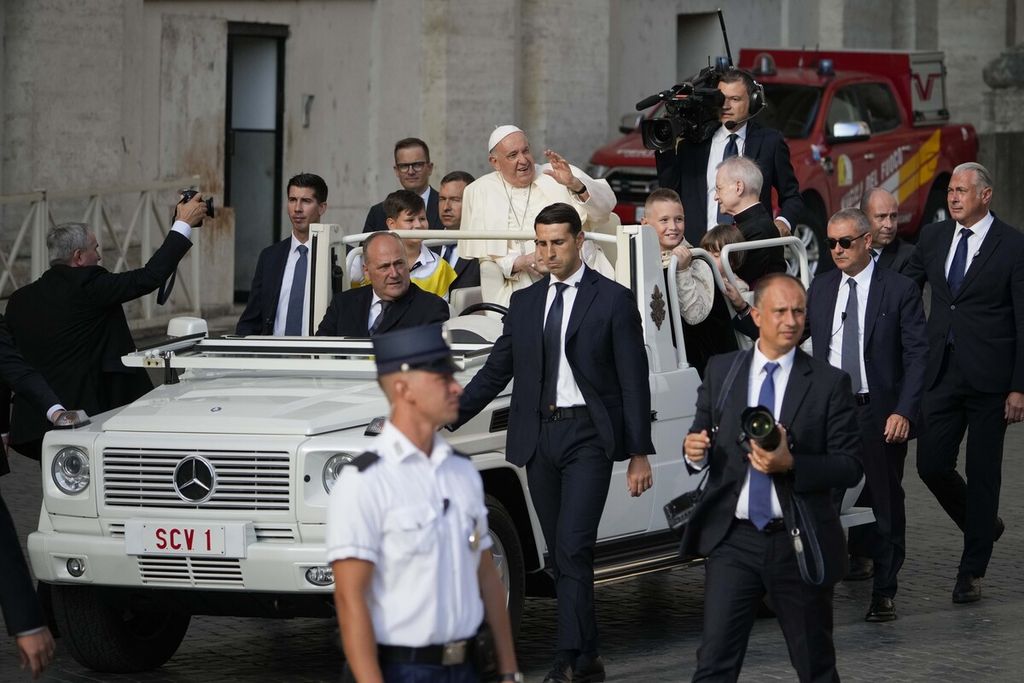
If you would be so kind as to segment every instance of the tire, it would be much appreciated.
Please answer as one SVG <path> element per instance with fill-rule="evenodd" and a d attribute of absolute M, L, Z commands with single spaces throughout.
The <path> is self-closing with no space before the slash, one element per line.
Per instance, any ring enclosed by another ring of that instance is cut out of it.
<path fill-rule="evenodd" d="M 948 177 L 942 176 L 936 180 L 929 192 L 917 234 L 920 234 L 920 229 L 927 225 L 949 219 L 947 200 L 947 193 Z M 913 240 L 916 241 L 916 234 Z"/>
<path fill-rule="evenodd" d="M 147 671 L 161 666 L 173 656 L 183 639 L 188 628 L 191 615 L 177 610 L 167 602 L 140 596 L 132 596 L 91 586 L 70 586 L 52 585 L 54 613 L 62 635 L 62 645 L 66 646 L 78 663 L 95 671 L 109 673 L 133 673 Z"/>
<path fill-rule="evenodd" d="M 517 635 L 523 611 L 525 599 L 525 563 L 521 543 L 514 522 L 504 506 L 499 500 L 491 496 L 487 496 L 485 501 L 488 509 L 488 525 L 493 544 L 491 549 L 506 591 L 507 605 L 512 626 L 513 635 Z"/>
<path fill-rule="evenodd" d="M 826 219 L 824 207 L 816 195 L 809 194 L 804 196 L 804 209 L 794 226 L 792 234 L 801 239 L 807 252 L 809 268 L 811 279 L 818 273 L 827 271 L 835 267 L 825 241 L 826 233 Z M 798 261 L 790 256 L 787 260 L 788 267 L 787 272 L 799 278 L 799 268 Z"/>

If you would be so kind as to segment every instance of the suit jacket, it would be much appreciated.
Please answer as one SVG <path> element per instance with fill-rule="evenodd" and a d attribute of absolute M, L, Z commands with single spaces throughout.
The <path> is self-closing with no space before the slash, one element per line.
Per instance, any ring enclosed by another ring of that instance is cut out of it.
<path fill-rule="evenodd" d="M 328 309 L 316 332 L 316 336 L 335 336 L 368 337 L 368 321 L 373 292 L 372 286 L 363 286 L 338 293 L 334 296 Z M 409 289 L 404 296 L 394 301 L 388 308 L 377 332 L 382 333 L 399 329 L 447 321 L 450 315 L 449 306 L 443 299 L 410 283 Z"/>
<path fill-rule="evenodd" d="M 236 326 L 236 335 L 272 335 L 283 278 L 291 243 L 291 233 L 286 238 L 262 250 L 258 259 L 250 290 L 247 304 Z"/>
<path fill-rule="evenodd" d="M 24 557 L 13 520 L 1 496 L 0 497 L 0 578 L 0 609 L 3 613 L 8 633 L 12 636 L 46 625 L 29 570 Z"/>
<path fill-rule="evenodd" d="M 782 476 L 790 479 L 794 493 L 803 497 L 818 523 L 819 539 L 825 563 L 830 575 L 843 575 L 835 570 L 847 562 L 845 538 L 832 496 L 833 489 L 843 489 L 856 485 L 862 474 L 860 458 L 860 435 L 849 375 L 796 349 L 794 363 L 782 402 L 780 419 L 793 438 L 794 470 Z M 737 503 L 747 470 L 746 447 L 736 442 L 740 429 L 740 416 L 747 404 L 750 365 L 754 351 L 747 350 L 714 357 L 709 362 L 705 379 L 698 393 L 695 420 L 689 431 L 713 433 L 715 425 L 719 428 L 707 457 L 709 472 L 704 495 L 685 530 L 680 550 L 688 557 L 707 556 L 724 540 L 733 522 Z M 737 353 L 742 358 L 732 386 L 725 398 L 721 415 L 713 414 L 723 391 L 725 378 Z"/>
<path fill-rule="evenodd" d="M 11 389 L 22 397 L 44 416 L 50 407 L 61 402 L 47 383 L 43 375 L 27 364 L 13 342 L 4 317 L 0 314 L 0 378 L 2 382 L 0 386 L 0 409 L 3 413 L 0 417 L 4 433 L 10 430 Z M 0 476 L 10 472 L 5 448 L 0 442 Z"/>
<path fill-rule="evenodd" d="M 927 327 L 929 351 L 924 388 L 931 388 L 938 379 L 949 335 L 952 330 L 957 348 L 956 357 L 970 385 L 975 391 L 993 393 L 1024 392 L 1024 236 L 1014 228 L 996 218 L 967 271 L 959 292 L 956 296 L 951 293 L 945 276 L 945 261 L 954 237 L 955 220 L 948 220 L 926 226 L 903 273 L 923 287 L 926 281 L 931 284 L 931 304 Z"/>
<path fill-rule="evenodd" d="M 387 230 L 386 217 L 382 201 L 369 209 L 362 232 L 366 233 Z M 445 228 L 441 223 L 439 213 L 439 197 L 438 192 L 430 186 L 426 208 L 429 230 L 441 230 Z"/>
<path fill-rule="evenodd" d="M 641 322 L 636 302 L 630 291 L 587 267 L 579 285 L 563 343 L 568 361 L 608 458 L 612 460 L 625 460 L 632 454 L 652 454 L 649 378 Z M 513 294 L 501 337 L 497 340 L 485 365 L 467 386 L 460 400 L 459 426 L 475 416 L 514 379 L 507 433 L 506 458 L 515 465 L 525 466 L 536 451 L 541 422 L 540 407 L 543 371 L 543 326 L 550 275 Z"/>
<path fill-rule="evenodd" d="M 680 143 L 676 149 L 655 153 L 660 187 L 675 189 L 680 195 L 685 211 L 685 238 L 692 244 L 697 244 L 711 226 L 707 226 L 707 206 L 708 200 L 707 169 L 711 147 L 711 137 L 699 144 Z M 761 127 L 756 121 L 748 121 L 743 156 L 755 161 L 763 173 L 763 184 L 760 196 L 761 203 L 771 212 L 772 206 L 772 188 L 777 189 L 781 213 L 794 227 L 804 207 L 799 191 L 799 186 L 790 161 L 789 149 L 781 133 L 774 129 Z"/>
<path fill-rule="evenodd" d="M 142 268 L 115 274 L 100 266 L 72 267 L 61 264 L 54 265 L 37 280 L 11 294 L 6 313 L 8 325 L 17 346 L 26 361 L 40 371 L 50 386 L 68 407 L 80 408 L 93 415 L 130 403 L 153 388 L 145 369 L 124 367 L 120 357 L 135 350 L 135 345 L 121 304 L 155 291 L 172 273 L 193 242 L 172 229 L 162 244 Z M 14 400 L 11 439 L 15 445 L 40 438 L 50 427 L 43 414 L 25 396 L 17 395 Z"/>
<path fill-rule="evenodd" d="M 782 246 L 769 249 L 760 249 L 744 252 L 744 260 L 735 274 L 753 288 L 757 280 L 770 273 L 785 272 L 787 267 Z M 761 203 L 757 203 L 734 216 L 735 224 L 747 241 L 781 237 L 769 210 Z"/>
<path fill-rule="evenodd" d="M 891 269 L 902 274 L 916 246 L 897 237 L 896 237 L 893 242 L 886 246 L 881 252 L 876 260 L 876 265 Z"/>
<path fill-rule="evenodd" d="M 480 274 L 480 264 L 479 259 L 459 257 L 454 267 L 457 277 L 449 287 L 449 291 L 460 288 L 476 287 L 481 285 Z"/>
<path fill-rule="evenodd" d="M 909 419 L 915 429 L 919 422 L 928 349 L 925 327 L 925 319 L 920 292 L 911 280 L 887 268 L 875 267 L 866 304 L 863 354 L 871 402 L 869 408 L 880 436 L 889 415 L 896 413 Z M 842 334 L 833 334 L 833 317 L 842 275 L 841 271 L 835 269 L 821 274 L 812 282 L 808 295 L 808 320 L 815 358 L 827 363 L 830 344 L 842 344 Z"/>

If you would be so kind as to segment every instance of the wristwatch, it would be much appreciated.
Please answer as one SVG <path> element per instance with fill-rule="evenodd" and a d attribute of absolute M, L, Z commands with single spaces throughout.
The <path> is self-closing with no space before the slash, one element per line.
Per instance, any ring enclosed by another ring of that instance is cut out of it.
<path fill-rule="evenodd" d="M 577 196 L 581 196 L 583 194 L 587 193 L 587 189 L 585 185 L 581 181 L 581 190 L 577 191 L 570 190 L 571 193 Z"/>
<path fill-rule="evenodd" d="M 505 673 L 500 676 L 498 680 L 501 681 L 510 681 L 514 683 L 523 683 L 524 679 L 521 672 L 514 672 L 510 673 Z"/>

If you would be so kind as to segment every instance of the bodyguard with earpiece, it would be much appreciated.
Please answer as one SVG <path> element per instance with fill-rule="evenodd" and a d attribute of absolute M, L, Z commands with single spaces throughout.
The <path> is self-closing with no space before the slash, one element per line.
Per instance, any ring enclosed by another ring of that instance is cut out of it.
<path fill-rule="evenodd" d="M 716 167 L 725 159 L 740 156 L 754 160 L 762 172 L 764 181 L 759 195 L 761 203 L 774 215 L 772 203 L 772 187 L 778 191 L 780 214 L 774 221 L 781 235 L 789 235 L 803 209 L 798 183 L 791 164 L 788 146 L 779 131 L 761 126 L 753 119 L 767 107 L 763 87 L 747 72 L 730 66 L 718 73 L 717 87 L 723 98 L 719 115 L 720 126 L 708 137 L 699 142 L 684 141 L 681 136 L 674 147 L 656 152 L 659 186 L 676 190 L 682 198 L 686 219 L 686 240 L 697 245 L 707 230 L 722 222 L 731 222 L 731 217 L 721 213 L 715 194 Z"/>

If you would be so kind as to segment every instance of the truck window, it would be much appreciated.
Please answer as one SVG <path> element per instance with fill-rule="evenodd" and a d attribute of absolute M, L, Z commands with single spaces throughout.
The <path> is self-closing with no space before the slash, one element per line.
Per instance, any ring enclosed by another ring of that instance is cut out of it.
<path fill-rule="evenodd" d="M 894 95 L 889 87 L 880 83 L 868 83 L 854 86 L 860 101 L 861 109 L 865 112 L 870 129 L 873 134 L 894 129 L 900 125 L 900 116 Z"/>
<path fill-rule="evenodd" d="M 779 130 L 784 137 L 794 139 L 806 138 L 809 134 L 818 110 L 822 90 L 818 87 L 775 83 L 765 85 L 767 108 L 758 115 L 763 126 Z"/>
<path fill-rule="evenodd" d="M 856 94 L 851 86 L 837 90 L 831 101 L 826 122 L 828 135 L 833 133 L 835 123 L 861 121 L 865 120 L 864 115 L 858 107 Z"/>

